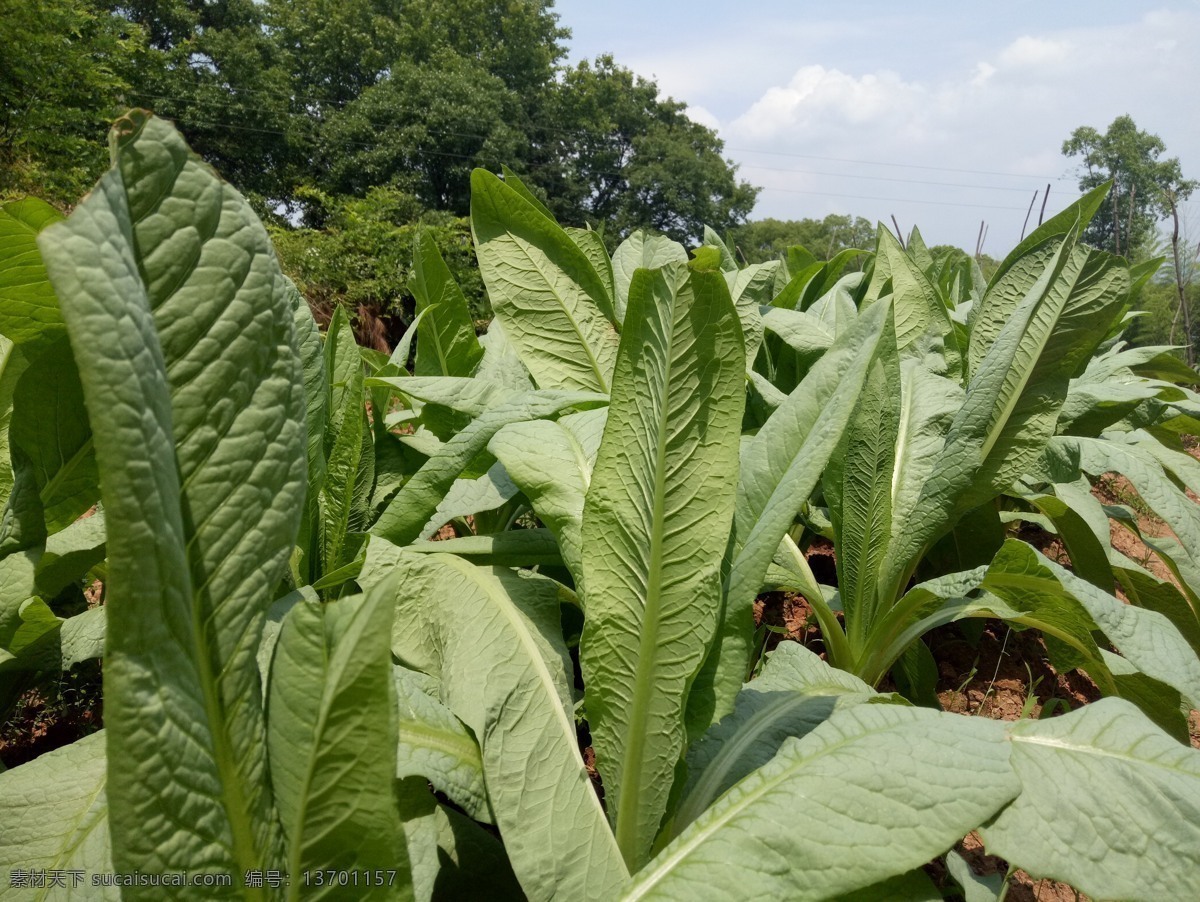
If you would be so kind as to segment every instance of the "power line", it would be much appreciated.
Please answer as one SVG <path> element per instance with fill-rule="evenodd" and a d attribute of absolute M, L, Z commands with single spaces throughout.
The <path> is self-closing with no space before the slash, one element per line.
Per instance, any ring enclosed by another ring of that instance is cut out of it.
<path fill-rule="evenodd" d="M 778 151 L 748 149 L 725 146 L 724 151 L 728 153 L 743 153 L 817 160 L 827 162 L 951 173 L 1022 179 L 1037 181 L 1072 181 L 1070 176 L 1045 176 L 884 161 L 876 161 Z M 1029 189 L 1004 186 L 972 185 L 879 176 L 821 172 L 799 169 L 772 167 L 734 161 L 739 168 L 764 171 L 773 171 L 877 181 L 889 181 L 945 187 L 975 188 L 981 190 L 1004 191 L 1023 193 Z M 323 101 L 313 98 L 256 89 L 239 89 L 244 93 L 274 96 L 295 101 L 343 107 L 354 101 Z M 205 98 L 199 103 L 240 109 L 270 115 L 276 111 L 238 104 L 232 96 L 225 98 Z M 581 129 L 569 129 L 545 125 L 530 117 L 524 124 L 545 132 L 576 136 L 585 136 L 589 133 Z M 492 136 L 477 133 L 425 128 L 427 133 L 485 141 Z M 171 95 L 146 93 L 140 97 L 187 103 L 189 99 Z M 408 113 L 425 112 L 423 107 L 397 105 L 391 108 L 397 112 Z M 297 113 L 287 113 L 315 125 L 312 118 Z"/>
<path fill-rule="evenodd" d="M 796 153 L 792 152 L 761 150 L 727 147 L 726 151 L 733 153 L 745 153 L 813 159 L 829 162 L 851 163 L 857 165 L 867 165 L 949 172 L 964 174 L 986 175 L 1000 177 L 1031 179 L 1039 181 L 1072 181 L 1070 176 L 1042 176 L 1027 174 L 968 169 L 879 161 L 863 160 Z"/>
<path fill-rule="evenodd" d="M 775 172 L 822 176 L 838 178 L 846 178 L 923 185 L 1012 192 L 1025 194 L 1030 190 L 1025 187 L 989 186 L 985 185 L 954 183 L 890 177 L 827 172 L 788 168 L 771 167 L 743 164 L 738 168 Z"/>
<path fill-rule="evenodd" d="M 1020 211 L 1021 207 L 990 205 L 871 196 L 783 188 L 772 186 L 759 186 L 764 191 L 769 191 L 845 199 L 865 200 L 899 204 L 916 204 L 977 209 Z M 286 131 L 249 126 L 239 126 L 224 122 L 191 118 L 192 123 L 211 125 L 238 131 L 288 136 Z M 436 156 L 472 162 L 477 160 L 477 156 L 416 148 L 410 148 L 405 152 L 421 156 Z M 382 148 L 384 143 L 371 143 L 346 140 L 342 144 L 371 150 Z M 623 173 L 612 171 L 602 172 L 594 174 L 609 177 L 620 177 Z M 536 171 L 547 167 L 534 165 L 526 168 Z"/>
<path fill-rule="evenodd" d="M 768 186 L 764 186 L 761 190 L 851 199 L 866 200 L 898 204 L 918 204 L 975 209 L 982 209 L 1012 211 L 1022 212 L 1025 208 L 1021 207 L 976 204 L 940 201 L 857 195 L 783 188 Z"/>

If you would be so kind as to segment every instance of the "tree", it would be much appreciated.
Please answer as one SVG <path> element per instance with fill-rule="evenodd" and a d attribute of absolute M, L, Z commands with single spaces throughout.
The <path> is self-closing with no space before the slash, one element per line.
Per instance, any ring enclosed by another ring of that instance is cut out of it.
<path fill-rule="evenodd" d="M 872 248 L 875 240 L 875 227 L 865 218 L 846 215 L 831 214 L 822 219 L 782 220 L 771 218 L 749 222 L 733 230 L 734 242 L 747 262 L 754 263 L 785 257 L 790 246 L 802 246 L 821 259 L 830 259 L 839 251 L 850 248 Z"/>
<path fill-rule="evenodd" d="M 372 186 L 393 185 L 411 191 L 426 208 L 450 211 L 463 217 L 468 214 L 470 170 L 480 165 L 495 169 L 522 157 L 529 142 L 523 129 L 512 124 L 523 119 L 520 96 L 473 60 L 443 48 L 426 66 L 407 59 L 396 60 L 387 76 L 341 110 L 333 113 L 322 128 L 317 148 L 317 183 L 331 193 L 364 196 Z"/>
<path fill-rule="evenodd" d="M 606 55 L 567 70 L 542 107 L 539 124 L 533 127 L 534 144 L 528 178 L 551 198 L 553 212 L 566 222 L 585 220 L 606 230 L 606 236 L 613 241 L 637 228 L 651 228 L 686 243 L 698 241 L 705 223 L 723 232 L 745 220 L 753 206 L 758 189 L 736 179 L 736 166 L 722 156 L 723 144 L 714 131 L 687 118 L 685 105 L 660 96 L 655 82 L 638 77 Z"/>
<path fill-rule="evenodd" d="M 1115 119 L 1103 134 L 1090 127 L 1078 127 L 1063 144 L 1062 151 L 1067 157 L 1082 157 L 1079 186 L 1084 192 L 1112 180 L 1113 186 L 1102 207 L 1084 232 L 1084 240 L 1102 249 L 1132 258 L 1144 255 L 1155 234 L 1157 223 L 1171 213 L 1171 205 L 1188 197 L 1198 183 L 1183 179 L 1178 157 L 1159 159 L 1166 149 L 1164 142 L 1156 135 L 1139 130 L 1131 117 L 1124 115 Z"/>
<path fill-rule="evenodd" d="M 285 53 L 267 29 L 266 8 L 255 0 L 106 0 L 114 10 L 124 10 L 149 37 L 149 47 L 132 62 L 128 76 L 131 86 L 125 105 L 143 107 L 173 120 L 186 132 L 193 148 L 257 203 L 261 214 L 290 195 L 297 170 L 305 165 L 297 137 L 306 134 L 303 119 L 295 115 L 292 84 Z"/>
<path fill-rule="evenodd" d="M 57 203 L 72 204 L 95 180 L 108 161 L 104 139 L 110 120 L 119 112 L 120 98 L 128 89 L 127 71 L 130 61 L 145 47 L 145 35 L 138 27 L 89 0 L 0 0 L 0 155 L 0 197 L 34 192 Z"/>

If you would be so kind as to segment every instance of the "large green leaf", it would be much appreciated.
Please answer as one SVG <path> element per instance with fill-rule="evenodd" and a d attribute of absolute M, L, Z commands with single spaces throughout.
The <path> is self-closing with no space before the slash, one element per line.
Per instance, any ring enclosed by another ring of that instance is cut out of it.
<path fill-rule="evenodd" d="M 690 693 L 688 717 L 701 731 L 732 709 L 733 700 L 748 675 L 753 634 L 753 601 L 764 581 L 767 569 L 799 510 L 813 492 L 850 419 L 885 328 L 890 328 L 890 306 L 885 303 L 869 307 L 853 329 L 838 339 L 743 450 L 734 525 L 731 566 L 727 577 L 722 621 L 717 640 Z"/>
<path fill-rule="evenodd" d="M 326 604 L 298 601 L 285 616 L 273 654 L 268 712 L 268 747 L 272 786 L 289 849 L 287 872 L 293 875 L 329 870 L 369 871 L 380 868 L 400 872 L 394 882 L 356 889 L 358 898 L 412 898 L 404 836 L 391 786 L 396 776 L 397 709 L 395 705 L 389 635 L 394 603 L 394 588 L 386 583 L 365 597 L 355 596 Z M 331 884 L 315 890 L 294 877 L 289 887 L 290 899 L 337 896 L 341 888 Z"/>
<path fill-rule="evenodd" d="M 319 494 L 321 559 L 324 572 L 332 571 L 345 564 L 352 555 L 348 555 L 347 540 L 349 533 L 366 530 L 368 515 L 366 500 L 371 489 L 374 462 L 371 433 L 366 422 L 364 374 L 362 359 L 344 308 L 338 307 L 334 312 L 325 341 L 325 368 L 330 378 L 328 406 L 329 423 L 326 435 L 327 463 Z"/>
<path fill-rule="evenodd" d="M 62 317 L 37 246 L 37 235 L 46 227 L 61 220 L 62 216 L 53 207 L 34 197 L 0 205 L 0 334 L 19 345 L 37 345 L 51 341 L 66 333 Z"/>
<path fill-rule="evenodd" d="M 1035 876 L 1065 881 L 1093 898 L 1141 900 L 1186 899 L 1200 896 L 1200 752 L 1172 740 L 1124 700 L 1105 699 L 1065 715 L 1047 720 L 1022 720 L 1008 726 L 1013 766 L 1023 788 L 1016 800 L 980 831 L 989 853 L 998 855 Z"/>
<path fill-rule="evenodd" d="M 472 173 L 471 218 L 479 265 L 496 317 L 540 388 L 608 392 L 619 339 L 611 320 L 615 317 L 604 285 L 587 256 L 563 230 L 493 174 L 477 169 Z"/>
<path fill-rule="evenodd" d="M 472 478 L 458 478 L 447 490 L 432 516 L 421 531 L 420 539 L 429 539 L 444 525 L 458 517 L 475 516 L 475 528 L 484 533 L 478 514 L 499 510 L 521 492 L 502 465 L 498 463 L 492 465 L 484 475 Z"/>
<path fill-rule="evenodd" d="M 474 459 L 484 451 L 495 434 L 507 424 L 556 416 L 571 407 L 587 408 L 602 405 L 606 399 L 600 395 L 579 392 L 537 391 L 518 395 L 481 415 L 447 442 L 412 476 L 392 499 L 371 530 L 372 534 L 380 536 L 397 545 L 407 544 L 418 537 L 453 483 Z"/>
<path fill-rule="evenodd" d="M 311 584 L 319 578 L 321 558 L 320 493 L 325 481 L 327 465 L 325 447 L 330 398 L 325 354 L 321 335 L 306 301 L 290 281 L 288 287 L 294 309 L 294 322 L 303 374 L 306 402 L 307 452 L 308 473 L 304 512 L 297 542 L 301 553 L 297 563 L 298 582 Z"/>
<path fill-rule="evenodd" d="M 958 355 L 949 313 L 937 290 L 929 281 L 916 262 L 900 245 L 890 232 L 881 226 L 878 230 L 878 255 L 887 259 L 891 278 L 897 347 L 902 356 L 921 355 L 927 358 L 931 351 L 938 359 L 936 363 L 948 365 L 951 374 L 958 371 Z M 931 365 L 929 369 L 941 369 Z"/>
<path fill-rule="evenodd" d="M 527 566 L 550 565 L 561 566 L 563 561 L 558 542 L 548 528 L 510 530 L 490 535 L 466 536 L 435 541 L 418 541 L 405 546 L 407 550 L 420 553 L 454 554 L 480 564 L 499 566 Z"/>
<path fill-rule="evenodd" d="M 631 233 L 617 248 L 612 258 L 615 312 L 618 320 L 623 322 L 628 302 L 629 288 L 636 270 L 641 268 L 654 269 L 675 262 L 687 263 L 687 254 L 682 245 L 665 236 L 652 235 L 640 229 Z"/>
<path fill-rule="evenodd" d="M 466 299 L 445 263 L 431 234 L 421 230 L 414 241 L 413 270 L 408 286 L 415 299 L 418 313 L 426 311 L 417 335 L 417 353 L 414 368 L 416 376 L 469 376 L 484 354 L 477 339 Z"/>
<path fill-rule="evenodd" d="M 44 550 L 46 537 L 42 506 L 31 463 L 17 447 L 12 457 L 14 481 L 12 492 L 0 515 L 0 650 L 7 649 L 21 623 L 20 609 L 36 591 L 36 570 Z"/>
<path fill-rule="evenodd" d="M 563 560 L 578 586 L 582 585 L 582 547 L 581 530 L 585 496 L 589 486 L 608 411 L 602 409 L 567 415 L 558 421 L 536 420 L 512 424 L 501 429 L 489 444 L 488 450 L 495 455 L 527 498 L 538 516 L 558 539 Z"/>
<path fill-rule="evenodd" d="M 120 899 L 120 890 L 115 887 L 92 887 L 91 875 L 113 872 L 106 794 L 105 738 L 103 730 L 0 774 L 0 899 L 26 900 L 61 899 Z M 85 883 L 77 886 L 70 872 L 65 875 L 65 887 L 34 886 L 28 875 L 32 871 L 83 871 Z"/>
<path fill-rule="evenodd" d="M 522 902 L 525 898 L 500 841 L 479 825 L 453 808 L 438 803 L 425 780 L 419 777 L 410 777 L 397 782 L 400 804 L 413 872 L 415 902 L 467 899 L 485 894 L 489 902 Z"/>
<path fill-rule="evenodd" d="M 687 688 L 702 663 L 719 618 L 721 558 L 728 540 L 744 398 L 744 351 L 736 312 L 720 274 L 690 271 L 684 264 L 672 264 L 658 270 L 640 270 L 634 275 L 606 427 L 582 514 L 583 581 L 587 614 L 580 650 L 590 728 L 618 841 L 628 866 L 636 869 L 645 859 L 666 810 L 672 775 L 685 743 L 683 716 Z"/>
<path fill-rule="evenodd" d="M 703 228 L 703 245 L 712 247 L 717 249 L 719 253 L 720 269 L 727 273 L 735 273 L 739 270 L 736 259 L 728 246 L 716 231 L 706 224 Z"/>
<path fill-rule="evenodd" d="M 395 572 L 400 577 L 392 648 L 402 662 L 438 678 L 441 700 L 480 740 L 486 785 L 493 812 L 518 879 L 531 899 L 611 897 L 628 875 L 578 750 L 568 675 L 571 669 L 562 637 L 557 584 L 546 579 L 501 568 L 479 568 L 452 555 L 406 553 L 375 537 L 371 541 L 360 582 L 369 586 Z"/>
<path fill-rule="evenodd" d="M 84 517 L 47 539 L 45 549 L 38 563 L 36 578 L 39 593 L 51 599 L 68 584 L 82 579 L 89 570 L 104 559 L 106 538 L 105 519 L 102 511 L 98 511 L 92 516 Z"/>
<path fill-rule="evenodd" d="M 567 227 L 564 231 L 586 256 L 591 263 L 605 290 L 607 296 L 599 303 L 602 309 L 612 311 L 612 322 L 619 327 L 620 319 L 616 313 L 615 302 L 615 290 L 613 266 L 601 233 L 590 228 Z"/>
<path fill-rule="evenodd" d="M 993 284 L 1000 281 L 1011 266 L 1026 255 L 1031 250 L 1051 238 L 1062 237 L 1075 232 L 1082 232 L 1097 212 L 1112 186 L 1110 181 L 1093 189 L 1043 223 L 1025 238 L 1008 254 L 992 277 Z"/>
<path fill-rule="evenodd" d="M 966 399 L 953 421 L 931 478 L 926 482 L 912 511 L 910 527 L 892 543 L 883 571 L 884 595 L 895 598 L 923 550 L 967 511 L 996 496 L 1039 461 L 1053 433 L 1069 380 L 1085 356 L 1103 337 L 1114 310 L 1121 304 L 1128 287 L 1128 272 L 1122 261 L 1105 254 L 1076 247 L 1067 239 L 1051 249 L 1034 249 L 1028 266 L 1022 263 L 1024 296 L 976 367 L 972 366 Z M 970 354 L 974 361 L 977 347 L 973 333 Z"/>
<path fill-rule="evenodd" d="M 66 221 L 44 231 L 39 240 L 72 340 L 91 420 L 109 535 L 105 698 L 108 758 L 121 763 L 108 777 L 116 870 L 242 873 L 281 865 L 278 834 L 267 782 L 260 680 L 255 660 L 266 609 L 294 543 L 305 488 L 304 395 L 293 327 L 293 304 L 265 232 L 245 200 L 195 157 L 169 124 L 135 111 L 114 126 L 114 167 Z"/>
<path fill-rule="evenodd" d="M 1054 449 L 1077 461 L 1082 471 L 1095 477 L 1112 471 L 1127 478 L 1143 501 L 1170 526 L 1187 556 L 1194 561 L 1200 561 L 1200 509 L 1168 475 L 1150 446 L 1141 446 L 1115 440 L 1056 435 L 1051 444 Z"/>
<path fill-rule="evenodd" d="M 66 336 L 61 336 L 35 356 L 17 383 L 13 398 L 13 411 L 9 429 L 9 440 L 29 458 L 42 500 L 47 531 L 53 533 L 66 527 L 94 504 L 100 492 L 90 428 L 78 371 Z"/>
<path fill-rule="evenodd" d="M 720 900 L 747 897 L 798 900 L 836 899 L 923 866 L 991 816 L 1018 793 L 1020 786 L 1011 768 L 1002 723 L 923 709 L 884 705 L 858 705 L 839 710 L 803 738 L 789 740 L 770 762 L 723 795 L 637 874 L 624 899 Z"/>
<path fill-rule="evenodd" d="M 438 681 L 426 674 L 396 665 L 393 671 L 399 715 L 396 777 L 400 779 L 418 776 L 446 795 L 475 819 L 487 823 L 494 823 L 486 793 L 482 760 L 478 743 L 466 728 L 437 697 Z"/>
<path fill-rule="evenodd" d="M 1122 602 L 1017 540 L 1008 540 L 989 569 L 982 586 L 1007 601 L 1016 602 L 1023 596 L 1032 595 L 1040 605 L 1057 596 L 1079 605 L 1093 622 L 1090 626 L 1101 631 L 1131 664 L 1147 675 L 1177 689 L 1192 706 L 1200 706 L 1200 660 L 1185 639 L 1164 615 Z"/>
<path fill-rule="evenodd" d="M 786 738 L 801 738 L 827 719 L 835 709 L 874 700 L 891 701 L 891 697 L 876 693 L 866 684 L 847 672 L 833 668 L 797 642 L 784 641 L 770 654 L 760 676 L 745 684 L 736 701 L 734 711 L 711 728 L 703 737 L 689 748 L 687 758 L 688 777 L 685 792 L 674 819 L 673 836 L 697 818 L 726 790 L 774 757 Z"/>
<path fill-rule="evenodd" d="M 824 476 L 824 493 L 834 530 L 839 590 L 845 615 L 846 631 L 851 647 L 858 650 L 864 643 L 883 606 L 891 601 L 878 595 L 878 574 L 893 533 L 892 496 L 897 479 L 894 473 L 901 442 L 909 437 L 900 435 L 901 397 L 896 388 L 901 385 L 898 338 L 889 331 L 882 340 L 837 453 L 832 457 Z"/>

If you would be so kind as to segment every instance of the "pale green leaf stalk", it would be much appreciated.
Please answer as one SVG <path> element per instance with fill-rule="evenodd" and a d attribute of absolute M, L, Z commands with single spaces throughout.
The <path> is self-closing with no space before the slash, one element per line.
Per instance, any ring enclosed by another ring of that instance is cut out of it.
<path fill-rule="evenodd" d="M 395 798 L 389 790 L 396 775 L 397 721 L 389 637 L 394 601 L 394 587 L 385 583 L 364 597 L 356 596 L 325 604 L 301 600 L 286 614 L 273 654 L 268 712 L 268 746 L 274 795 L 288 844 L 287 874 L 296 875 L 328 870 L 365 872 L 380 869 L 399 872 L 394 881 L 355 889 L 356 898 L 387 899 L 412 898 L 404 836 Z M 289 899 L 336 897 L 343 890 L 340 886 L 306 887 L 302 878 L 293 876 L 287 891 Z"/>
<path fill-rule="evenodd" d="M 490 173 L 477 169 L 472 173 L 471 221 L 479 267 L 497 319 L 539 388 L 608 392 L 619 339 L 613 324 L 615 316 L 603 282 L 588 257 L 565 232 L 518 193 Z"/>
<path fill-rule="evenodd" d="M 305 398 L 295 339 L 291 298 L 265 232 L 245 200 L 195 157 L 169 124 L 136 111 L 117 122 L 111 139 L 115 165 L 67 221 L 43 231 L 39 241 L 71 338 L 92 426 L 108 530 L 107 634 L 104 677 L 108 759 L 121 765 L 110 772 L 108 786 L 114 865 L 121 872 L 203 871 L 238 874 L 283 866 L 278 825 L 266 777 L 261 687 L 255 659 L 267 607 L 292 550 L 305 491 Z M 131 898 L 161 898 L 161 889 L 129 888 Z"/>
<path fill-rule="evenodd" d="M 580 653 L 590 727 L 617 840 L 627 864 L 633 869 L 643 863 L 666 810 L 673 772 L 685 742 L 683 715 L 688 687 L 702 663 L 719 618 L 720 563 L 729 535 L 744 397 L 744 348 L 736 313 L 721 274 L 691 271 L 679 263 L 656 270 L 640 270 L 634 275 L 606 428 L 584 507 L 582 533 L 586 618 Z"/>

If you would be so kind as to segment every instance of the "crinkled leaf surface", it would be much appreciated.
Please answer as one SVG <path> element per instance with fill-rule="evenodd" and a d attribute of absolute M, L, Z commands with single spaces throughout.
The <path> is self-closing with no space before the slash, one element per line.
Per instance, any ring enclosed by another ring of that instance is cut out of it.
<path fill-rule="evenodd" d="M 788 741 L 771 761 L 724 794 L 636 875 L 624 899 L 721 900 L 748 896 L 799 900 L 836 898 L 907 873 L 940 854 L 1006 804 L 1021 788 L 1012 771 L 1002 723 L 927 710 L 886 705 L 859 705 L 838 711 L 802 739 Z"/>
<path fill-rule="evenodd" d="M 113 872 L 106 794 L 105 737 L 102 731 L 45 754 L 24 765 L 0 774 L 0 899 L 32 900 L 69 898 L 119 900 L 121 891 L 114 887 L 91 887 L 89 875 Z M 68 875 L 65 889 L 13 885 L 12 874 L 16 870 L 84 870 L 87 883 L 76 888 Z"/>
<path fill-rule="evenodd" d="M 396 778 L 421 777 L 447 796 L 475 819 L 490 824 L 493 820 L 485 790 L 482 757 L 476 740 L 450 710 L 437 699 L 438 681 L 426 674 L 396 665 L 393 670 L 399 712 Z"/>
<path fill-rule="evenodd" d="M 613 311 L 603 282 L 586 254 L 561 228 L 493 174 L 477 169 L 472 173 L 471 220 L 479 266 L 496 317 L 540 388 L 608 392 L 619 338 L 612 323 Z"/>
<path fill-rule="evenodd" d="M 688 718 L 703 731 L 710 723 L 732 710 L 733 700 L 747 676 L 753 635 L 753 604 L 774 555 L 793 520 L 814 489 L 851 416 L 890 313 L 887 303 L 870 306 L 852 331 L 839 338 L 742 451 L 734 524 L 733 561 L 726 582 L 724 608 L 718 637 L 690 693 Z"/>
<path fill-rule="evenodd" d="M 431 233 L 421 230 L 414 241 L 413 270 L 408 286 L 415 299 L 418 312 L 426 311 L 417 335 L 417 351 L 413 373 L 418 376 L 469 376 L 484 354 L 476 336 L 466 299 L 445 263 Z"/>
<path fill-rule="evenodd" d="M 568 678 L 570 664 L 562 637 L 557 582 L 501 568 L 480 568 L 452 555 L 407 553 L 380 539 L 371 538 L 360 584 L 371 585 L 393 573 L 400 575 L 392 648 L 402 662 L 438 678 L 441 701 L 480 739 L 486 787 L 496 821 L 518 879 L 530 899 L 571 898 L 611 898 L 628 875 L 579 753 Z"/>
<path fill-rule="evenodd" d="M 953 421 L 931 478 L 925 483 L 911 517 L 912 527 L 895 539 L 883 569 L 887 596 L 895 597 L 923 548 L 945 532 L 963 512 L 975 508 L 1009 486 L 1039 459 L 1053 433 L 1070 378 L 1081 360 L 1103 337 L 1128 288 L 1128 269 L 1117 257 L 1077 247 L 1070 240 L 1035 249 L 1013 274 L 1023 298 L 974 367 L 966 398 Z M 969 359 L 974 360 L 979 345 L 973 333 Z"/>
<path fill-rule="evenodd" d="M 66 333 L 54 292 L 46 273 L 36 242 L 38 233 L 48 226 L 63 219 L 61 214 L 47 203 L 34 197 L 0 205 L 0 333 L 16 344 L 41 344 Z"/>
<path fill-rule="evenodd" d="M 654 269 L 673 262 L 687 263 L 687 254 L 682 245 L 665 236 L 650 234 L 640 229 L 631 233 L 617 248 L 612 257 L 615 311 L 618 320 L 623 322 L 628 302 L 629 288 L 635 271 L 640 268 Z"/>
<path fill-rule="evenodd" d="M 721 562 L 733 514 L 735 473 L 744 400 L 744 353 L 737 316 L 722 276 L 676 265 L 635 272 L 605 431 L 584 506 L 582 534 L 586 618 L 580 649 L 589 724 L 616 836 L 631 869 L 643 863 L 666 810 L 672 775 L 684 747 L 684 710 L 687 688 L 702 663 L 719 618 Z"/>
<path fill-rule="evenodd" d="M 391 787 L 396 775 L 396 715 L 389 636 L 395 590 L 386 582 L 365 597 L 355 596 L 324 604 L 300 600 L 284 616 L 272 662 L 268 715 L 268 748 L 275 799 L 288 843 L 288 874 L 329 870 L 398 870 L 394 883 L 356 889 L 359 898 L 412 898 L 403 831 Z M 304 899 L 337 896 L 340 886 L 303 887 Z M 302 881 L 294 880 L 288 891 L 292 898 L 300 898 Z"/>
<path fill-rule="evenodd" d="M 372 534 L 380 536 L 397 545 L 404 545 L 418 538 L 452 484 L 473 460 L 485 450 L 492 437 L 504 426 L 512 423 L 543 418 L 551 418 L 571 407 L 587 408 L 602 405 L 607 399 L 602 395 L 577 392 L 537 391 L 518 395 L 481 415 L 437 450 L 392 499 L 371 530 Z"/>
<path fill-rule="evenodd" d="M 261 694 L 256 654 L 267 606 L 293 546 L 305 489 L 304 396 L 294 334 L 292 301 L 265 232 L 245 200 L 195 157 L 167 123 L 135 111 L 119 121 L 113 132 L 114 167 L 66 221 L 44 231 L 39 241 L 69 329 L 92 425 L 109 536 L 105 697 L 108 758 L 122 763 L 108 778 L 116 870 L 233 872 L 281 866 L 276 822 L 267 784 Z"/>
<path fill-rule="evenodd" d="M 581 530 L 585 496 L 589 486 L 607 415 L 607 410 L 600 409 L 567 415 L 556 421 L 534 420 L 512 424 L 501 429 L 488 445 L 488 449 L 503 465 L 508 474 L 529 500 L 538 516 L 558 538 L 563 560 L 578 585 L 582 585 L 582 547 Z"/>
<path fill-rule="evenodd" d="M 703 737 L 689 748 L 687 758 L 688 777 L 686 791 L 674 819 L 673 832 L 677 834 L 700 815 L 726 790 L 774 757 L 786 738 L 801 738 L 825 720 L 838 708 L 874 700 L 890 700 L 847 672 L 833 668 L 798 643 L 785 640 L 771 654 L 759 677 L 745 685 L 736 700 L 734 711 L 711 728 Z"/>
<path fill-rule="evenodd" d="M 1184 899 L 1200 896 L 1200 751 L 1182 745 L 1149 722 L 1131 703 L 1118 699 L 1103 699 L 1068 714 L 1046 720 L 1021 720 L 1009 726 L 1013 766 L 1021 782 L 1021 794 L 995 821 L 980 831 L 988 850 L 1035 875 L 1065 881 L 1093 898 L 1139 900 Z"/>

